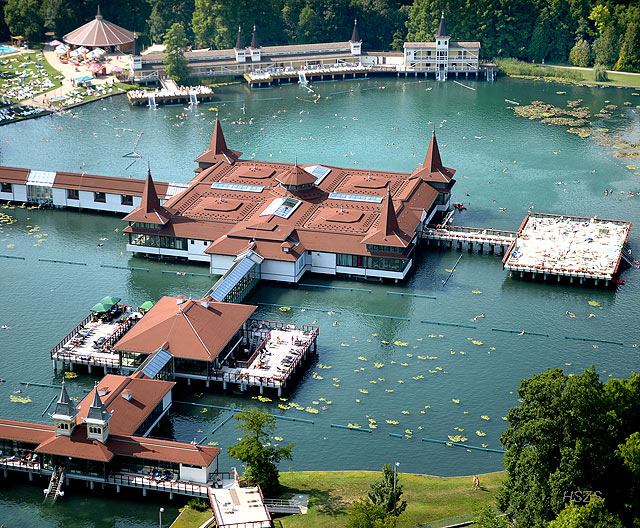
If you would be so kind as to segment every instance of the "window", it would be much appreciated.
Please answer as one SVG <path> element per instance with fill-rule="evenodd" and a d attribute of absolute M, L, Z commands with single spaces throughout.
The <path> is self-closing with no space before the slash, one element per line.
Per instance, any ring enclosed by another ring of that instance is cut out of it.
<path fill-rule="evenodd" d="M 133 205 L 133 197 L 130 195 L 121 195 L 121 203 L 122 205 L 131 206 Z"/>
<path fill-rule="evenodd" d="M 12 184 L 3 182 L 1 185 L 1 187 L 0 192 L 7 193 L 11 193 L 12 191 Z"/>
<path fill-rule="evenodd" d="M 142 222 L 130 222 L 130 226 L 134 228 L 157 230 L 161 228 L 163 226 L 157 224 Z"/>
<path fill-rule="evenodd" d="M 58 428 L 64 430 L 68 430 L 69 428 L 69 424 L 65 423 L 58 423 Z"/>
<path fill-rule="evenodd" d="M 102 429 L 98 427 L 89 426 L 89 433 L 94 434 L 102 434 Z"/>
<path fill-rule="evenodd" d="M 94 192 L 94 202 L 105 203 L 106 201 L 106 194 L 103 192 Z"/>
<path fill-rule="evenodd" d="M 406 265 L 407 261 L 406 259 L 399 259 L 379 257 L 374 257 L 354 255 L 337 254 L 337 260 L 336 262 L 338 266 L 353 267 L 378 270 L 398 272 L 403 271 Z"/>
<path fill-rule="evenodd" d="M 187 239 L 183 238 L 177 238 L 164 236 L 140 234 L 130 234 L 129 239 L 129 243 L 133 245 L 164 248 L 166 249 L 187 250 L 188 248 Z"/>
<path fill-rule="evenodd" d="M 67 192 L 67 199 L 72 200 L 79 200 L 79 191 L 76 189 L 68 189 Z"/>

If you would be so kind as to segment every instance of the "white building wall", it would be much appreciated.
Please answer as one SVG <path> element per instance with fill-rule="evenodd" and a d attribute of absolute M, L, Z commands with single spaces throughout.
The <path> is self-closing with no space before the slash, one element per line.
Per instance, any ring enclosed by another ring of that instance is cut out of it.
<path fill-rule="evenodd" d="M 162 403 L 162 408 L 164 412 L 172 403 L 172 391 L 169 391 L 163 398 Z"/>
<path fill-rule="evenodd" d="M 265 259 L 261 265 L 261 279 L 287 282 L 296 282 L 296 262 L 273 260 L 269 260 Z"/>
<path fill-rule="evenodd" d="M 311 256 L 311 272 L 316 273 L 336 275 L 336 254 L 312 251 Z"/>
<path fill-rule="evenodd" d="M 188 239 L 188 256 L 189 260 L 204 262 L 211 262 L 211 256 L 204 252 L 211 243 L 210 241 L 193 239 Z"/>
<path fill-rule="evenodd" d="M 52 197 L 54 206 L 59 207 L 67 207 L 67 189 L 57 188 L 53 187 L 52 190 Z"/>
<path fill-rule="evenodd" d="M 0 192 L 0 200 L 15 201 L 22 202 L 26 202 L 27 198 L 27 190 L 25 184 L 12 184 L 12 188 L 11 192 Z"/>
<path fill-rule="evenodd" d="M 233 265 L 235 257 L 234 256 L 220 255 L 211 255 L 211 260 L 210 271 L 212 274 L 223 275 Z"/>
<path fill-rule="evenodd" d="M 190 467 L 180 464 L 180 480 L 184 480 L 190 482 L 205 484 L 207 483 L 207 467 Z"/>

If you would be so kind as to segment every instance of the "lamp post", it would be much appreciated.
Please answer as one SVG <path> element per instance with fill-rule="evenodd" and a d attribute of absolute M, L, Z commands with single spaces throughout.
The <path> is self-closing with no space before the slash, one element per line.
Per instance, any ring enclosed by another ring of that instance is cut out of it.
<path fill-rule="evenodd" d="M 162 513 L 164 512 L 164 508 L 162 506 L 159 510 L 159 528 L 162 528 Z"/>
<path fill-rule="evenodd" d="M 394 513 L 393 511 L 394 519 L 394 528 L 396 527 L 397 518 L 396 511 L 397 496 L 396 496 L 397 474 L 397 469 L 399 465 L 399 462 L 395 462 L 394 469 L 393 491 L 393 505 Z"/>

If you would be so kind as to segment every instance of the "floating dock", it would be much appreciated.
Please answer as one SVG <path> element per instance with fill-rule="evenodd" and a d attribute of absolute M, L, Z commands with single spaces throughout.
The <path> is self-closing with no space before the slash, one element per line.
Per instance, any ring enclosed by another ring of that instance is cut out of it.
<path fill-rule="evenodd" d="M 177 104 L 182 104 L 186 105 L 191 104 L 196 105 L 202 102 L 212 101 L 214 94 L 212 89 L 205 86 L 186 87 L 178 86 L 173 80 L 161 80 L 162 89 L 150 90 L 132 90 L 127 92 L 127 96 L 130 104 L 137 105 L 146 105 L 154 109 L 157 105 Z"/>

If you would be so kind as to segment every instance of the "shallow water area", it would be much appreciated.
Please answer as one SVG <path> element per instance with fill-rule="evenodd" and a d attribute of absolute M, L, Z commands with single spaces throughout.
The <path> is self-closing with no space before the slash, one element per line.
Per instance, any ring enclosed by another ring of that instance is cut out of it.
<path fill-rule="evenodd" d="M 627 376 L 639 367 L 636 307 L 640 288 L 636 268 L 622 273 L 628 283 L 609 290 L 511 279 L 502 269 L 501 256 L 436 249 L 422 244 L 414 272 L 405 283 L 371 283 L 309 275 L 302 282 L 371 291 L 352 291 L 263 283 L 243 302 L 259 304 L 256 317 L 320 326 L 319 355 L 283 402 L 267 390 L 268 401 L 258 401 L 256 392 L 243 395 L 181 387 L 174 399 L 232 407 L 258 406 L 276 414 L 314 420 L 314 424 L 278 420 L 275 443 L 295 442 L 294 461 L 282 463 L 282 470 L 377 469 L 398 459 L 402 471 L 443 475 L 462 475 L 502 469 L 502 455 L 424 442 L 420 439 L 466 438 L 465 443 L 497 449 L 508 409 L 517 404 L 518 381 L 550 367 L 577 374 L 593 363 L 602 378 Z M 193 177 L 194 158 L 207 148 L 217 107 L 229 148 L 242 151 L 245 159 L 293 161 L 411 172 L 423 159 L 434 126 L 445 165 L 457 169 L 453 198 L 469 207 L 456 215 L 456 224 L 517 230 L 530 207 L 540 212 L 640 221 L 638 202 L 639 179 L 608 147 L 566 132 L 566 128 L 515 117 L 505 98 L 526 104 L 538 99 L 563 108 L 568 100 L 582 99 L 594 114 L 608 101 L 619 109 L 593 127 L 640 130 L 637 110 L 623 104 L 634 99 L 630 90 L 600 89 L 502 78 L 493 84 L 459 79 L 475 91 L 454 84 L 412 79 L 378 78 L 314 84 L 320 102 L 310 103 L 305 90 L 294 85 L 251 91 L 243 84 L 217 89 L 218 103 L 158 108 L 130 107 L 122 96 L 78 108 L 75 115 L 45 117 L 0 128 L 0 164 L 44 170 L 63 170 L 143 178 L 148 160 L 155 180 L 187 182 Z M 132 258 L 124 251 L 123 222 L 115 215 L 0 206 L 0 212 L 15 218 L 15 224 L 0 223 L 0 254 L 25 257 L 21 260 L 0 258 L 0 323 L 11 327 L 0 331 L 1 371 L 0 412 L 3 417 L 45 422 L 41 414 L 55 390 L 23 386 L 20 381 L 59 384 L 63 374 L 54 375 L 48 352 L 103 295 L 116 295 L 135 305 L 167 295 L 202 296 L 216 278 L 176 274 L 181 271 L 207 274 L 206 266 Z M 42 526 L 157 526 L 157 511 L 119 508 L 136 516 L 116 515 L 99 493 L 72 489 L 51 514 L 40 507 L 41 491 L 24 485 L 14 492 L 6 480 L 0 488 L 0 520 L 26 515 L 10 527 L 37 521 Z M 233 420 L 211 435 L 211 431 L 229 415 L 226 411 L 176 404 L 170 434 L 183 441 L 200 440 L 226 448 L 239 436 Z M 96 378 L 83 373 L 69 381 L 69 394 L 81 398 Z M 96 522 L 72 514 L 73 501 L 83 501 L 105 518 Z M 567 335 L 617 341 L 624 345 L 569 340 Z M 371 427 L 371 433 L 332 428 L 331 424 Z M 440 326 L 420 321 L 460 322 L 477 328 Z M 549 337 L 500 332 L 492 328 L 547 333 Z M 15 404 L 9 397 L 18 390 L 32 402 Z M 132 151 L 139 133 L 139 161 L 122 156 Z M 630 245 L 640 252 L 639 232 L 632 227 Z M 460 255 L 462 259 L 445 287 L 441 284 Z M 235 465 L 222 451 L 221 470 Z M 141 267 L 149 271 L 106 268 L 100 265 Z M 44 263 L 39 258 L 67 260 L 78 264 Z M 395 296 L 388 291 L 437 297 Z M 362 314 L 387 315 L 403 319 L 380 318 Z"/>

